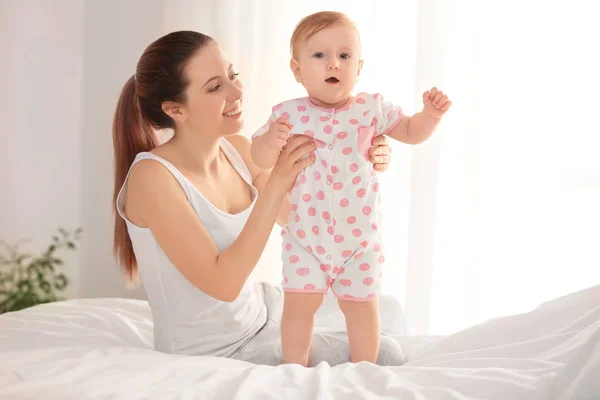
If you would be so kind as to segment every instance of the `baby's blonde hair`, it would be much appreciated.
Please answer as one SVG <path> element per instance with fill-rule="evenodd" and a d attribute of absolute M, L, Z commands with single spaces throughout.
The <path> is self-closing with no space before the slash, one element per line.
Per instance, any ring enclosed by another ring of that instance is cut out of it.
<path fill-rule="evenodd" d="M 358 30 L 355 24 L 349 17 L 342 13 L 333 11 L 324 11 L 315 13 L 303 18 L 296 26 L 290 41 L 290 51 L 293 59 L 295 57 L 297 44 L 301 41 L 305 41 L 315 34 L 325 29 L 335 26 L 343 25 L 348 26 L 356 30 L 358 35 Z"/>

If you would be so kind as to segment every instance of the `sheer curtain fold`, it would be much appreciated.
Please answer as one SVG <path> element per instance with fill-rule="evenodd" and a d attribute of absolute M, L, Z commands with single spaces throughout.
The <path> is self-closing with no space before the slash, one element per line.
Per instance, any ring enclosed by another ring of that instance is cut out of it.
<path fill-rule="evenodd" d="M 236 66 L 245 85 L 246 136 L 267 119 L 272 105 L 285 99 L 304 95 L 303 88 L 295 82 L 289 68 L 289 38 L 298 20 L 320 9 L 346 12 L 360 27 L 365 64 L 356 91 L 379 92 L 411 113 L 422 108 L 421 93 L 436 85 L 451 95 L 454 106 L 430 141 L 417 147 L 393 143 L 393 167 L 382 176 L 383 202 L 386 214 L 386 239 L 388 254 L 383 291 L 400 298 L 417 333 L 448 333 L 497 315 L 526 311 L 545 300 L 600 282 L 600 210 L 600 156 L 600 129 L 597 119 L 600 64 L 593 54 L 600 31 L 589 2 L 506 1 L 497 2 L 433 0 L 371 1 L 306 0 L 301 2 L 266 0 L 165 0 L 165 31 L 187 28 L 209 33 L 221 43 Z M 275 232 L 253 277 L 277 283 L 280 279 L 279 236 Z"/>

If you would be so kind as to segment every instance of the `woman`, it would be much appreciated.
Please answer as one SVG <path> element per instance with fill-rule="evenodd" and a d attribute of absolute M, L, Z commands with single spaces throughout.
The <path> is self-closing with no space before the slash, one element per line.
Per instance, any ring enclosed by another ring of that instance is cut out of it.
<path fill-rule="evenodd" d="M 118 259 L 131 279 L 136 279 L 138 272 L 146 290 L 153 317 L 155 349 L 168 353 L 230 357 L 262 364 L 279 365 L 282 361 L 279 337 L 282 293 L 280 289 L 263 284 L 245 284 L 258 261 L 275 223 L 284 224 L 290 208 L 286 196 L 300 170 L 314 161 L 311 153 L 317 147 L 308 136 L 294 136 L 287 143 L 278 162 L 271 171 L 259 170 L 251 160 L 249 139 L 236 134 L 242 129 L 242 86 L 233 67 L 225 58 L 219 46 L 210 37 L 196 32 L 183 31 L 168 34 L 150 45 L 140 58 L 135 75 L 129 79 L 122 91 L 116 110 L 113 129 L 116 165 L 115 192 L 116 217 L 114 246 Z M 313 365 L 322 360 L 335 364 L 349 361 L 347 338 L 342 326 L 337 332 L 320 332 L 317 325 L 311 360 Z M 389 147 L 381 137 L 370 151 L 377 170 L 384 170 L 388 161 Z M 384 364 L 401 363 L 401 355 L 397 344 L 390 339 L 388 347 L 383 342 L 380 360 Z M 153 129 L 173 128 L 175 134 L 171 140 L 159 145 Z"/>

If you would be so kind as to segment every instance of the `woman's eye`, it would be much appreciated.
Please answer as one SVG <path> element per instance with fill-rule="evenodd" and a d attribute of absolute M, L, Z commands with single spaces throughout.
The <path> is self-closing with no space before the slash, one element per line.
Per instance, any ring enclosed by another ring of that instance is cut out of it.
<path fill-rule="evenodd" d="M 348 59 L 350 58 L 350 54 L 346 53 L 342 53 L 340 56 L 341 59 Z"/>
<path fill-rule="evenodd" d="M 221 86 L 221 84 L 218 84 L 212 88 L 208 90 L 209 93 L 213 93 L 217 91 Z"/>
<path fill-rule="evenodd" d="M 325 56 L 322 52 L 318 52 L 314 54 L 314 57 L 317 58 L 324 58 Z"/>
<path fill-rule="evenodd" d="M 238 73 L 233 73 L 230 78 L 232 80 L 236 80 L 238 75 L 240 74 Z"/>

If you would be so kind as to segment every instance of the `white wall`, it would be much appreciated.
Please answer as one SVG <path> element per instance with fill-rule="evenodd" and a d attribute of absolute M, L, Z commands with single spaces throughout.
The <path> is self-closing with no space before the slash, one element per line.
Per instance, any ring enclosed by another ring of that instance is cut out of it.
<path fill-rule="evenodd" d="M 2 31 L 0 38 L 0 122 L 0 240 L 12 243 L 28 237 L 33 240 L 22 249 L 36 252 L 46 247 L 59 226 L 72 230 L 82 225 L 81 205 L 81 130 L 82 114 L 81 104 L 83 84 L 83 3 L 79 1 L 62 0 L 49 2 L 29 1 L 1 1 L 0 6 L 0 24 Z M 71 277 L 76 279 L 79 254 L 67 255 L 70 265 L 67 269 Z M 75 294 L 76 286 L 71 286 L 69 294 Z"/>

